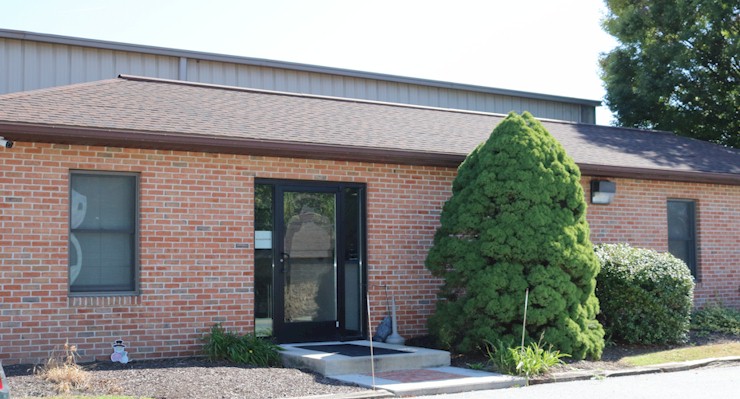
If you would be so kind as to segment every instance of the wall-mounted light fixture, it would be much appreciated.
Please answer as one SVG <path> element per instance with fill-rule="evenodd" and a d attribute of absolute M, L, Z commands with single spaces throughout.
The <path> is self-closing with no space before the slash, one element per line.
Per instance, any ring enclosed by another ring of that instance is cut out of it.
<path fill-rule="evenodd" d="M 609 204 L 612 202 L 616 192 L 616 183 L 604 180 L 591 180 L 591 204 Z"/>

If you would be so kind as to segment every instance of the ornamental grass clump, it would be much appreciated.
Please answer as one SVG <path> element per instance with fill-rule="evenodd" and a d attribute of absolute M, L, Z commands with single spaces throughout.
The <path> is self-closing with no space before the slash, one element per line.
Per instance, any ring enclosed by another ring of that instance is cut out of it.
<path fill-rule="evenodd" d="M 511 112 L 494 130 L 487 141 L 474 150 L 461 165 L 452 187 L 452 196 L 445 204 L 441 214 L 441 222 L 425 264 L 434 275 L 443 279 L 435 312 L 429 319 L 429 331 L 442 345 L 468 354 L 487 341 L 517 342 L 522 333 L 524 291 L 530 289 L 530 307 L 525 332 L 526 343 L 543 336 L 542 342 L 577 359 L 600 357 L 604 346 L 604 332 L 596 317 L 600 307 L 594 292 L 599 265 L 589 238 L 589 228 L 585 217 L 586 207 L 579 169 L 563 148 L 530 113 L 519 115 Z"/>
<path fill-rule="evenodd" d="M 540 342 L 533 342 L 525 346 L 511 347 L 500 341 L 495 344 L 488 342 L 486 345 L 486 354 L 489 360 L 496 368 L 499 372 L 514 375 L 524 376 L 528 384 L 530 378 L 539 375 L 544 374 L 552 367 L 564 363 L 561 359 L 570 356 L 548 347 L 544 347 Z"/>
<path fill-rule="evenodd" d="M 599 317 L 607 332 L 616 341 L 639 344 L 666 344 L 683 343 L 687 341 L 693 304 L 694 279 L 685 263 L 668 253 L 660 253 L 654 250 L 634 248 L 626 244 L 604 244 L 596 247 L 596 253 L 601 263 L 601 271 L 598 276 L 596 293 L 601 304 L 601 313 Z"/>
<path fill-rule="evenodd" d="M 209 333 L 205 335 L 203 339 L 204 343 L 203 350 L 210 360 L 226 360 L 236 363 L 252 365 L 260 367 L 280 366 L 279 351 L 282 349 L 268 340 L 251 334 L 240 335 L 236 333 L 225 330 L 220 324 L 216 324 L 211 329 Z"/>

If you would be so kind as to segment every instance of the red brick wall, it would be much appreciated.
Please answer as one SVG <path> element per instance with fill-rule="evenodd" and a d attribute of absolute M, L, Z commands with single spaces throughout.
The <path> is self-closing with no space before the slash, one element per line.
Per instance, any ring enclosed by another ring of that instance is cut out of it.
<path fill-rule="evenodd" d="M 724 186 L 708 184 L 609 178 L 617 184 L 617 191 L 614 202 L 609 205 L 588 205 L 588 219 L 591 231 L 591 238 L 594 243 L 613 243 L 626 242 L 636 247 L 651 248 L 660 251 L 668 251 L 667 212 L 667 199 L 687 199 L 696 201 L 696 224 L 698 267 L 699 280 L 695 289 L 695 306 L 700 307 L 708 303 L 718 303 L 740 309 L 740 186 Z M 583 177 L 582 183 L 589 199 L 589 178 Z"/>
<path fill-rule="evenodd" d="M 213 323 L 222 322 L 226 327 L 244 332 L 253 330 L 253 178 L 266 178 L 362 182 L 367 184 L 368 222 L 368 257 L 373 326 L 387 313 L 385 286 L 397 291 L 401 331 L 406 337 L 424 333 L 426 316 L 433 311 L 437 283 L 425 270 L 423 262 L 455 171 L 442 168 L 161 151 L 24 143 L 18 141 L 12 150 L 0 151 L 0 205 L 3 249 L 0 253 L 0 357 L 5 363 L 34 362 L 48 357 L 51 351 L 59 348 L 67 341 L 78 346 L 85 359 L 108 357 L 114 339 L 125 339 L 132 359 L 194 355 L 200 348 L 199 338 Z M 140 296 L 67 297 L 68 202 L 70 169 L 140 172 Z"/>
<path fill-rule="evenodd" d="M 448 196 L 455 170 L 443 168 L 112 148 L 23 143 L 18 141 L 12 150 L 0 151 L 0 278 L 0 359 L 6 363 L 33 362 L 46 358 L 67 341 L 78 346 L 85 359 L 108 357 L 114 339 L 125 339 L 132 359 L 194 355 L 200 348 L 199 339 L 213 323 L 222 322 L 226 327 L 244 332 L 253 330 L 253 178 L 265 178 L 361 182 L 367 184 L 369 288 L 374 327 L 387 312 L 386 286 L 397 294 L 400 334 L 409 337 L 425 333 L 425 318 L 433 311 L 438 283 L 424 268 L 425 255 L 437 226 L 441 207 Z M 593 242 L 624 242 L 666 250 L 665 198 L 696 198 L 702 280 L 697 291 L 698 303 L 714 297 L 739 308 L 738 217 L 740 210 L 740 187 L 612 179 L 617 182 L 617 198 L 612 206 L 589 206 Z M 73 169 L 136 172 L 140 173 L 140 295 L 132 297 L 67 297 L 67 268 L 69 171 Z"/>

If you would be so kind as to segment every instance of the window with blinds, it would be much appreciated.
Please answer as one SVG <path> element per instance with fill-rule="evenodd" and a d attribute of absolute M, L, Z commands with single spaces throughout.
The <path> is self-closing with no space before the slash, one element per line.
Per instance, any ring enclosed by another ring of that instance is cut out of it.
<path fill-rule="evenodd" d="M 137 196 L 138 185 L 137 176 L 133 174 L 117 174 L 86 172 L 73 172 L 70 177 L 69 266 L 69 293 L 134 293 L 137 289 L 136 279 L 137 249 Z"/>

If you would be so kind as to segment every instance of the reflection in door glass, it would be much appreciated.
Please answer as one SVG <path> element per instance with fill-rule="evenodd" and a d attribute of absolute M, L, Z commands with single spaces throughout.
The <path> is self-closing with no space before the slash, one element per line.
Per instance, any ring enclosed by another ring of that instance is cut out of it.
<path fill-rule="evenodd" d="M 348 334 L 361 335 L 362 297 L 362 263 L 361 242 L 362 222 L 360 188 L 347 188 L 343 191 L 344 199 L 344 210 L 343 221 L 345 226 L 344 239 L 344 313 L 345 322 L 344 327 Z"/>
<path fill-rule="evenodd" d="M 284 322 L 305 322 L 332 321 L 337 319 L 336 288 L 336 247 L 335 224 L 336 194 L 324 192 L 287 192 L 283 194 L 284 220 L 284 251 L 281 255 L 284 269 L 284 295 L 285 299 Z"/>
<path fill-rule="evenodd" d="M 255 334 L 259 336 L 271 336 L 273 328 L 273 286 L 272 282 L 273 268 L 273 252 L 272 248 L 273 224 L 273 185 L 256 184 L 255 189 L 255 295 Z"/>

